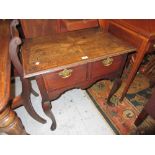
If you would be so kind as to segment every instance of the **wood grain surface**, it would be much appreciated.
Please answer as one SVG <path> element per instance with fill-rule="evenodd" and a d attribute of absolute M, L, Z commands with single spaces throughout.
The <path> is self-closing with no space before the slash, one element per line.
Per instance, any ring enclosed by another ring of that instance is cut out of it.
<path fill-rule="evenodd" d="M 57 34 L 50 36 L 31 39 L 26 39 L 26 40 L 22 49 L 22 57 L 24 72 L 24 77 L 26 78 L 50 72 L 53 72 L 62 69 L 66 67 L 74 66 L 103 59 L 109 57 L 120 55 L 126 53 L 132 52 L 136 50 L 134 47 L 127 43 L 108 33 L 103 33 L 100 29 L 96 28 L 92 28 L 92 29 L 69 32 Z"/>
<path fill-rule="evenodd" d="M 57 20 L 55 19 L 34 19 L 36 20 L 32 19 L 20 19 L 20 24 L 21 22 L 22 29 L 24 33 L 25 38 L 32 38 L 39 37 L 47 35 L 54 35 L 52 34 L 57 32 Z"/>
<path fill-rule="evenodd" d="M 10 38 L 9 25 L 9 21 L 0 21 L 0 111 L 4 110 L 3 109 L 7 104 L 9 98 L 10 92 L 10 65 L 11 67 L 9 56 L 9 42 Z"/>
<path fill-rule="evenodd" d="M 62 19 L 61 18 L 60 23 L 65 30 L 63 31 L 71 31 L 83 29 L 88 28 L 94 27 L 98 27 L 99 25 L 98 20 L 96 19 Z"/>

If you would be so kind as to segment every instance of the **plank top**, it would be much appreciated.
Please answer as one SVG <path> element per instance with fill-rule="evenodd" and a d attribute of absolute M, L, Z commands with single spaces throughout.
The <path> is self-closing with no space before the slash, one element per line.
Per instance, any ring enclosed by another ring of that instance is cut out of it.
<path fill-rule="evenodd" d="M 10 39 L 9 22 L 7 21 L 2 21 L 1 19 L 0 24 L 0 111 L 6 106 L 10 95 L 10 65 L 11 67 L 9 56 L 9 43 Z"/>
<path fill-rule="evenodd" d="M 106 33 L 97 28 L 93 28 L 89 29 L 75 31 L 57 34 L 50 36 L 31 39 L 26 39 L 22 48 L 22 57 L 24 72 L 24 77 L 26 78 L 50 72 L 53 72 L 57 70 L 63 69 L 63 68 L 77 65 L 95 61 L 100 60 L 107 57 L 115 56 L 126 53 L 132 52 L 136 50 L 134 47 L 123 41 L 117 38 L 111 34 L 106 32 Z"/>

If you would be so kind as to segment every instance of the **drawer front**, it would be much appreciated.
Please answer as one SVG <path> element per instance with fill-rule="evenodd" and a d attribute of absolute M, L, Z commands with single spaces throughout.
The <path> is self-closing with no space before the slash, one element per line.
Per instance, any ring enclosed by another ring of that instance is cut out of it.
<path fill-rule="evenodd" d="M 125 56 L 121 55 L 119 56 L 111 57 L 107 59 L 105 59 L 98 61 L 94 62 L 92 65 L 91 78 L 95 78 L 101 76 L 109 74 L 119 70 L 120 67 L 122 63 L 122 61 L 124 57 Z"/>
<path fill-rule="evenodd" d="M 73 84 L 73 86 L 77 84 L 86 80 L 87 70 L 87 65 L 83 65 L 79 66 L 71 68 L 67 68 L 63 70 L 58 71 L 53 73 L 49 73 L 44 75 L 43 76 L 45 82 L 46 88 L 47 89 L 50 91 L 63 88 L 66 87 L 66 88 L 72 86 Z"/>

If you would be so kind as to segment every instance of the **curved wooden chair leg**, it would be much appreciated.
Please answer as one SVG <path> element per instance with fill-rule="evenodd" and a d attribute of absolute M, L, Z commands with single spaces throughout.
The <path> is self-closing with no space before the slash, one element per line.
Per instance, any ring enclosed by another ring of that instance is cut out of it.
<path fill-rule="evenodd" d="M 23 104 L 26 110 L 32 118 L 41 123 L 44 124 L 46 123 L 46 120 L 42 118 L 42 117 L 37 114 L 33 107 L 31 102 L 29 98 L 24 98 L 23 100 Z"/>
<path fill-rule="evenodd" d="M 23 90 L 21 96 L 22 102 L 24 106 L 27 111 L 31 116 L 33 118 L 39 122 L 44 124 L 45 122 L 46 124 L 46 120 L 39 116 L 34 109 L 31 102 L 30 98 L 31 90 L 32 90 L 30 81 L 27 79 L 25 79 L 21 78 L 22 84 L 23 89 L 21 90 Z"/>
<path fill-rule="evenodd" d="M 55 116 L 54 115 L 52 111 L 51 112 L 52 106 L 52 105 L 50 101 L 44 101 L 46 102 L 42 102 L 42 107 L 44 112 L 52 121 L 51 129 L 52 131 L 55 130 L 57 125 L 56 124 Z"/>
<path fill-rule="evenodd" d="M 23 105 L 24 106 L 26 110 L 32 118 L 39 122 L 44 124 L 45 122 L 46 124 L 46 120 L 45 120 L 36 113 L 32 105 L 30 98 L 22 96 L 23 95 L 20 95 L 16 97 L 12 102 L 11 108 L 14 109 L 19 107 Z"/>
<path fill-rule="evenodd" d="M 12 108 L 8 107 L 4 110 L 4 111 L 0 113 L 0 130 L 5 133 L 11 135 L 28 135 L 28 133 L 26 132 L 24 127 L 20 119 L 14 111 L 10 109 Z"/>
<path fill-rule="evenodd" d="M 11 31 L 12 35 L 13 38 L 11 40 L 9 46 L 9 52 L 11 60 L 19 75 L 22 83 L 22 90 L 21 97 L 20 99 L 22 100 L 22 104 L 23 104 L 27 111 L 33 118 L 41 123 L 46 123 L 46 120 L 45 120 L 36 113 L 33 107 L 30 99 L 30 95 L 32 90 L 31 84 L 29 80 L 24 78 L 23 76 L 24 74 L 23 68 L 18 56 L 19 50 L 19 44 L 20 46 L 22 42 L 21 39 L 17 36 L 13 37 L 14 31 L 12 30 L 16 29 L 16 27 L 18 23 L 18 21 L 16 20 L 12 22 L 10 26 Z"/>
<path fill-rule="evenodd" d="M 17 97 L 13 99 L 11 107 L 12 107 L 12 109 L 18 108 L 19 107 L 23 105 L 24 106 L 26 110 L 32 118 L 39 122 L 44 124 L 45 122 L 46 124 L 46 120 L 45 120 L 36 113 L 32 105 L 31 101 L 29 97 L 25 97 L 22 95 L 21 95 L 17 96 Z"/>
<path fill-rule="evenodd" d="M 107 104 L 113 106 L 114 105 L 111 101 L 110 102 L 111 98 L 120 87 L 122 82 L 121 78 L 116 78 L 116 80 L 115 80 L 111 90 L 107 99 Z"/>

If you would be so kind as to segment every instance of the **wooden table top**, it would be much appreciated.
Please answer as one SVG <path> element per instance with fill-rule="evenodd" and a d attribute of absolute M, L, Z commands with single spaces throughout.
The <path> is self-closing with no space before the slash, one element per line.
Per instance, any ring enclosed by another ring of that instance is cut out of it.
<path fill-rule="evenodd" d="M 110 20 L 113 21 L 125 27 L 130 29 L 131 30 L 136 32 L 150 39 L 155 39 L 155 19 L 129 19 L 123 20 L 125 19 L 121 20 L 116 19 L 114 20 Z"/>
<path fill-rule="evenodd" d="M 80 30 L 76 31 L 57 34 L 50 36 L 31 39 L 26 39 L 22 48 L 22 57 L 24 72 L 24 77 L 26 78 L 50 72 L 53 72 L 57 70 L 63 69 L 66 67 L 74 66 L 94 61 L 103 59 L 109 57 L 115 56 L 126 53 L 132 52 L 136 50 L 134 47 L 127 43 L 106 32 L 106 33 L 97 28 L 92 28 L 94 29 Z"/>
<path fill-rule="evenodd" d="M 9 22 L 7 21 L 0 21 L 0 111 L 6 106 L 10 95 L 10 65 L 11 67 L 9 56 L 9 43 L 10 37 L 9 26 Z"/>

